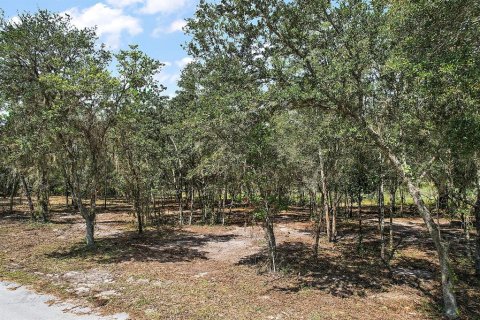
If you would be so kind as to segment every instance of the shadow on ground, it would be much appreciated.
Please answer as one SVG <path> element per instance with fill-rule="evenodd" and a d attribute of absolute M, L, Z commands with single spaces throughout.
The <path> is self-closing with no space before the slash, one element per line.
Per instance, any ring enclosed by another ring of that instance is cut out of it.
<path fill-rule="evenodd" d="M 335 296 L 344 297 L 355 296 L 365 296 L 367 292 L 387 292 L 392 285 L 406 285 L 420 290 L 427 296 L 433 299 L 434 295 L 426 290 L 421 290 L 422 281 L 431 281 L 435 276 L 435 266 L 429 261 L 425 259 L 404 259 L 401 264 L 389 270 L 378 257 L 379 242 L 374 240 L 364 241 L 360 253 L 355 245 L 337 245 L 336 254 L 332 256 L 327 249 L 320 250 L 318 258 L 314 256 L 312 248 L 302 242 L 285 242 L 277 246 L 277 266 L 280 272 L 295 276 L 295 285 L 281 286 L 275 286 L 274 290 L 289 292 L 297 292 L 305 288 L 310 288 L 324 291 Z M 244 258 L 237 264 L 254 266 L 260 268 L 266 266 L 267 252 L 265 251 Z M 398 269 L 404 271 L 405 275 L 400 272 L 396 274 L 391 271 L 402 267 L 404 262 L 408 269 Z M 422 273 L 412 273 L 411 277 L 408 270 L 426 270 Z"/>
<path fill-rule="evenodd" d="M 82 258 L 91 259 L 97 262 L 106 264 L 123 262 L 128 261 L 154 261 L 163 263 L 170 262 L 180 262 L 191 261 L 197 259 L 207 259 L 206 252 L 201 250 L 202 246 L 211 241 L 220 242 L 226 242 L 237 236 L 233 235 L 201 235 L 184 231 L 180 232 L 170 231 L 166 233 L 160 233 L 156 231 L 148 231 L 140 235 L 138 233 L 129 231 L 111 237 L 96 239 L 96 249 L 88 250 L 83 243 L 79 243 L 67 250 L 63 251 L 56 251 L 46 254 L 48 258 L 57 259 L 69 259 Z"/>

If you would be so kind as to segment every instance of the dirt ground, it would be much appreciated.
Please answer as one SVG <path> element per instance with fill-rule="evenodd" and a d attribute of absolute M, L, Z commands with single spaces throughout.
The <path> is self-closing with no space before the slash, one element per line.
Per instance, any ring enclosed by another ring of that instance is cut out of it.
<path fill-rule="evenodd" d="M 276 217 L 275 230 L 278 246 L 278 273 L 266 273 L 265 241 L 261 225 L 252 224 L 246 218 L 246 210 L 235 210 L 224 226 L 197 225 L 178 227 L 170 223 L 176 216 L 174 211 L 164 212 L 164 223 L 156 227 L 149 227 L 143 235 L 137 235 L 130 207 L 120 202 L 110 201 L 106 210 L 100 210 L 95 228 L 97 247 L 93 252 L 84 249 L 84 223 L 80 216 L 64 206 L 61 198 L 54 199 L 51 222 L 46 224 L 32 222 L 25 213 L 26 205 L 17 205 L 15 214 L 0 213 L 0 279 L 30 285 L 38 291 L 53 294 L 78 306 L 89 307 L 106 314 L 126 312 L 134 319 L 435 319 L 441 318 L 441 297 L 438 266 L 433 246 L 420 219 L 415 217 L 395 218 L 393 223 L 395 254 L 388 269 L 380 258 L 380 244 L 376 216 L 373 212 L 365 215 L 363 223 L 363 245 L 358 247 L 358 221 L 339 216 L 338 242 L 329 243 L 322 237 L 318 258 L 313 256 L 313 223 L 309 218 L 307 209 L 293 208 Z M 463 319 L 480 319 L 480 284 L 474 277 L 467 244 L 460 230 L 451 228 L 448 221 L 441 220 L 444 235 L 449 239 L 452 263 L 456 276 L 456 289 Z"/>

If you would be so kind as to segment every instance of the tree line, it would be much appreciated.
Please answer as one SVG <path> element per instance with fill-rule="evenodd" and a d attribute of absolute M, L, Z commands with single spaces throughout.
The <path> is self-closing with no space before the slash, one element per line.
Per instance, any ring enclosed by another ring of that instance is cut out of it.
<path fill-rule="evenodd" d="M 275 272 L 276 246 L 274 227 L 275 215 L 295 202 L 309 207 L 315 227 L 315 254 L 324 231 L 328 241 L 337 241 L 337 218 L 357 218 L 359 231 L 358 246 L 362 245 L 362 202 L 367 194 L 375 194 L 377 200 L 381 259 L 387 264 L 394 252 L 392 215 L 403 210 L 407 193 L 412 199 L 434 243 L 440 265 L 445 315 L 451 319 L 459 316 L 446 244 L 433 214 L 439 211 L 461 220 L 464 236 L 470 244 L 470 230 L 476 227 L 472 266 L 480 277 L 480 110 L 478 106 L 480 70 L 480 3 L 474 0 L 394 1 L 225 0 L 214 2 L 201 1 L 185 29 L 191 40 L 184 47 L 194 59 L 182 72 L 175 97 L 169 99 L 162 93 L 165 88 L 155 77 L 163 65 L 134 46 L 114 53 L 99 45 L 95 30 L 74 28 L 69 17 L 42 10 L 19 15 L 19 20 L 0 19 L 1 169 L 2 193 L 12 198 L 19 192 L 25 193 L 32 218 L 49 221 L 49 194 L 66 194 L 86 223 L 86 245 L 93 248 L 97 198 L 120 195 L 133 205 L 139 232 L 155 221 L 157 200 L 171 197 L 178 207 L 177 223 L 224 223 L 235 204 L 246 203 L 253 208 L 251 217 L 262 222 L 268 244 L 269 266 Z M 435 191 L 435 206 L 427 202 L 421 186 L 431 186 Z"/>

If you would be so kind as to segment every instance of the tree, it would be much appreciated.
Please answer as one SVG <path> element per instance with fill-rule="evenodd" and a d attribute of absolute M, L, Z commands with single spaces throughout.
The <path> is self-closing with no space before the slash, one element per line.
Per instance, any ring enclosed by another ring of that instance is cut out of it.
<path fill-rule="evenodd" d="M 195 17 L 189 21 L 187 29 L 193 37 L 189 47 L 190 51 L 198 60 L 209 61 L 222 57 L 229 60 L 239 59 L 246 72 L 264 89 L 272 93 L 270 102 L 280 107 L 295 108 L 311 107 L 334 113 L 341 117 L 350 119 L 367 136 L 389 162 L 408 187 L 435 245 L 440 263 L 445 312 L 448 317 L 455 318 L 458 314 L 446 249 L 439 234 L 438 227 L 423 200 L 416 178 L 421 177 L 420 166 L 416 167 L 390 143 L 390 134 L 400 134 L 396 131 L 381 132 L 373 125 L 386 114 L 379 110 L 396 108 L 395 99 L 383 100 L 382 96 L 393 91 L 382 81 L 384 76 L 390 75 L 399 78 L 406 72 L 416 84 L 422 77 L 422 73 L 409 72 L 409 55 L 411 48 L 399 44 L 403 38 L 388 28 L 388 24 L 400 17 L 394 13 L 405 4 L 395 3 L 388 7 L 385 2 L 339 1 L 339 3 L 303 1 L 284 2 L 279 0 L 266 1 L 225 0 L 218 4 L 201 3 Z M 435 121 L 430 104 L 422 105 L 423 114 L 418 112 L 418 105 L 410 103 L 402 106 L 402 117 L 423 127 Z M 436 17 L 446 13 L 448 5 L 430 6 L 425 3 L 415 5 L 407 3 L 407 8 L 418 8 L 435 11 Z M 468 13 L 464 20 L 470 26 L 474 25 L 473 3 L 466 4 L 456 1 L 456 5 Z M 442 34 L 442 39 L 454 40 L 456 32 Z M 412 95 L 419 93 L 414 86 L 403 87 Z M 458 21 L 447 25 L 450 31 L 458 30 Z M 465 63 L 465 70 L 473 70 L 474 64 Z M 406 59 L 400 59 L 398 52 L 406 52 Z M 412 15 L 411 23 L 420 15 Z M 427 93 L 434 93 L 430 88 L 425 88 Z M 444 30 L 436 25 L 436 30 Z"/>
<path fill-rule="evenodd" d="M 149 209 L 150 199 L 150 190 L 153 183 L 155 165 L 152 161 L 155 157 L 155 140 L 151 135 L 150 131 L 155 128 L 156 123 L 152 121 L 156 115 L 156 108 L 162 108 L 162 99 L 159 95 L 163 88 L 154 77 L 161 67 L 161 63 L 147 56 L 139 50 L 137 46 L 130 46 L 130 50 L 121 50 L 116 56 L 118 64 L 120 79 L 123 95 L 121 99 L 119 111 L 112 137 L 115 141 L 116 148 L 120 166 L 119 170 L 125 186 L 125 192 L 129 194 L 133 202 L 138 224 L 138 232 L 143 233 L 143 218 Z"/>

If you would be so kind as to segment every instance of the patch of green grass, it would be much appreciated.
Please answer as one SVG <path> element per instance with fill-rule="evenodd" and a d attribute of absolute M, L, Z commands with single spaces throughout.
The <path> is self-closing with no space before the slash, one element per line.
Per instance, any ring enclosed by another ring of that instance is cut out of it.
<path fill-rule="evenodd" d="M 146 306 L 150 305 L 153 302 L 152 299 L 150 299 L 144 296 L 141 296 L 137 298 L 134 303 L 134 307 L 137 309 L 142 309 Z"/>
<path fill-rule="evenodd" d="M 320 320 L 325 319 L 323 315 L 318 312 L 313 312 L 309 317 L 308 319 L 311 320 Z"/>
<path fill-rule="evenodd" d="M 39 277 L 31 272 L 27 272 L 23 270 L 6 270 L 3 266 L 1 269 L 0 267 L 0 272 L 4 278 L 5 277 L 8 280 L 23 285 L 29 285 L 39 281 Z"/>

